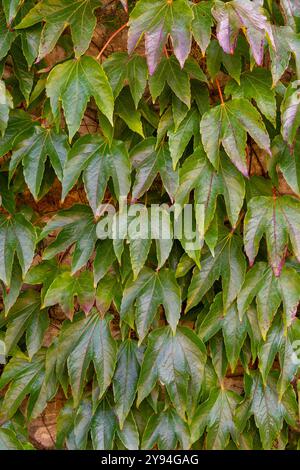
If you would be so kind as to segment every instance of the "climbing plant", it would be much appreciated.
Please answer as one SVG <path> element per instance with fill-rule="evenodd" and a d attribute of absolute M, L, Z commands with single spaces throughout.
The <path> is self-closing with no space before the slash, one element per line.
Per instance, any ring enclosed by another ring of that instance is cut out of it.
<path fill-rule="evenodd" d="M 40 446 L 29 431 L 42 416 L 45 423 L 50 405 L 56 403 L 55 432 L 51 435 L 52 447 L 72 449 L 300 449 L 299 399 L 300 393 L 300 319 L 298 313 L 300 293 L 300 0 L 137 0 L 2 0 L 0 14 L 0 272 L 1 294 L 0 333 L 0 449 L 32 449 Z"/>

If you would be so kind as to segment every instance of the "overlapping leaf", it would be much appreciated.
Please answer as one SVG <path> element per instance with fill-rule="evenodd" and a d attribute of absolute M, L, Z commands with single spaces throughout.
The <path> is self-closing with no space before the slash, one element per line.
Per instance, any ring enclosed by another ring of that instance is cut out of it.
<path fill-rule="evenodd" d="M 59 234 L 54 242 L 50 244 L 44 252 L 44 259 L 50 259 L 74 244 L 74 249 L 72 257 L 72 263 L 71 267 L 72 275 L 86 264 L 93 252 L 97 238 L 96 233 L 96 222 L 94 218 L 93 213 L 88 206 L 76 204 L 69 209 L 62 210 L 52 218 L 44 228 L 40 235 L 41 239 L 46 237 L 47 235 L 56 230 L 60 230 Z"/>
<path fill-rule="evenodd" d="M 49 287 L 45 295 L 43 304 L 46 307 L 52 306 L 56 304 L 60 304 L 64 312 L 68 318 L 72 319 L 74 312 L 74 297 L 76 296 L 77 300 L 83 311 L 87 314 L 91 309 L 95 301 L 95 292 L 93 278 L 92 274 L 88 271 L 80 273 L 78 277 L 70 275 L 70 272 L 66 271 L 56 277 Z"/>
<path fill-rule="evenodd" d="M 198 304 L 213 285 L 215 281 L 222 277 L 223 296 L 223 307 L 225 312 L 236 298 L 243 284 L 245 275 L 246 265 L 242 250 L 242 244 L 240 238 L 232 233 L 228 233 L 220 240 L 215 249 L 214 256 L 210 253 L 203 257 L 201 261 L 201 268 L 195 267 L 188 291 L 187 305 L 186 310 L 189 310 Z"/>
<path fill-rule="evenodd" d="M 12 98 L 9 92 L 6 88 L 5 84 L 1 79 L 0 81 L 0 131 L 2 136 L 3 136 L 7 127 L 9 116 L 10 109 L 13 108 L 13 103 Z"/>
<path fill-rule="evenodd" d="M 49 157 L 52 166 L 58 178 L 62 181 L 63 173 L 63 169 L 69 147 L 67 141 L 66 135 L 62 133 L 58 134 L 52 130 L 36 126 L 31 136 L 19 142 L 14 151 L 10 163 L 10 179 L 11 179 L 18 165 L 22 161 L 25 180 L 29 188 L 35 199 L 38 199 L 39 194 L 44 174 L 47 157 Z"/>
<path fill-rule="evenodd" d="M 267 19 L 262 9 L 254 3 L 249 0 L 232 0 L 225 4 L 220 1 L 216 1 L 212 12 L 217 22 L 217 36 L 220 44 L 226 53 L 233 54 L 235 49 L 238 35 L 240 28 L 244 31 L 251 48 L 251 51 L 257 64 L 261 66 L 263 59 L 264 45 L 264 41 L 267 28 Z"/>
<path fill-rule="evenodd" d="M 190 413 L 197 402 L 197 398 L 200 392 L 206 358 L 206 350 L 201 340 L 190 329 L 183 327 L 178 328 L 175 336 L 170 327 L 158 328 L 150 334 L 147 348 L 141 370 L 138 386 L 138 403 L 141 403 L 150 393 L 158 380 L 165 385 L 167 391 L 170 398 L 176 407 L 178 414 L 184 418 L 185 413 Z"/>
<path fill-rule="evenodd" d="M 30 222 L 26 219 L 22 213 L 18 213 L 13 216 L 6 216 L 0 213 L 0 257 L 1 261 L 0 274 L 0 278 L 5 284 L 9 286 L 11 281 L 14 256 L 16 255 L 20 264 L 21 269 L 24 276 L 32 263 L 36 241 L 36 233 L 34 228 Z"/>
<path fill-rule="evenodd" d="M 238 98 L 222 104 L 213 108 L 204 115 L 201 121 L 201 133 L 203 145 L 208 157 L 215 168 L 218 168 L 220 156 L 219 151 L 220 144 L 221 142 L 226 152 L 233 163 L 244 176 L 248 176 L 248 170 L 246 158 L 246 142 L 247 132 L 260 147 L 270 153 L 270 140 L 261 116 L 253 105 L 247 100 L 243 98 Z"/>
<path fill-rule="evenodd" d="M 186 0 L 157 0 L 153 1 L 149 0 L 140 0 L 131 13 L 129 21 L 128 46 L 128 53 L 132 52 L 141 38 L 145 33 L 145 46 L 146 54 L 150 75 L 152 75 L 156 68 L 160 59 L 165 44 L 169 35 L 171 36 L 175 55 L 182 67 L 189 54 L 191 46 L 191 33 L 190 29 L 193 17 L 192 12 Z"/>
<path fill-rule="evenodd" d="M 78 405 L 82 394 L 89 366 L 92 362 L 95 369 L 99 391 L 99 398 L 101 398 L 111 382 L 113 375 L 116 363 L 117 346 L 111 335 L 109 325 L 111 318 L 110 316 L 101 319 L 97 311 L 93 311 L 90 315 L 86 317 L 78 315 L 73 322 L 66 321 L 63 326 L 63 334 L 60 339 L 58 346 L 57 367 L 57 374 L 59 379 L 63 376 L 66 365 L 73 394 L 74 401 L 76 407 Z"/>
<path fill-rule="evenodd" d="M 74 145 L 68 155 L 64 170 L 62 185 L 62 200 L 66 197 L 67 193 L 71 190 L 82 172 L 86 192 L 93 212 L 97 216 L 104 196 L 108 180 L 111 177 L 113 181 L 115 193 L 118 199 L 122 197 L 126 198 L 130 188 L 130 164 L 128 154 L 125 145 L 119 141 L 112 141 L 111 147 L 101 136 L 91 136 L 87 135 L 79 139 Z"/>
<path fill-rule="evenodd" d="M 145 267 L 140 273 L 136 280 L 129 280 L 125 287 L 121 308 L 121 317 L 125 320 L 134 304 L 136 308 L 135 320 L 140 343 L 142 342 L 152 323 L 157 312 L 159 305 L 163 305 L 167 320 L 174 334 L 175 333 L 180 314 L 181 296 L 179 287 L 177 284 L 174 273 L 166 268 L 157 273 Z"/>
<path fill-rule="evenodd" d="M 275 276 L 279 276 L 286 257 L 286 250 L 290 241 L 296 257 L 300 259 L 299 249 L 300 249 L 299 231 L 300 217 L 300 209 L 299 202 L 292 197 L 288 196 L 277 197 L 275 194 L 274 197 L 267 197 L 261 196 L 255 197 L 248 203 L 248 210 L 245 219 L 245 223 L 244 240 L 246 253 L 249 259 L 250 265 L 253 265 L 255 259 L 258 252 L 260 242 L 263 235 L 265 234 L 270 264 L 274 272 Z"/>
<path fill-rule="evenodd" d="M 113 96 L 112 91 L 104 71 L 101 66 L 96 60 L 89 56 L 84 56 L 75 60 L 69 60 L 54 67 L 48 77 L 46 86 L 47 94 L 50 99 L 52 110 L 57 127 L 59 127 L 60 119 L 60 101 L 61 101 L 66 121 L 69 131 L 69 137 L 71 141 L 79 127 L 89 100 L 92 96 L 100 110 L 108 119 L 112 124 L 113 104 Z"/>
<path fill-rule="evenodd" d="M 45 22 L 43 29 L 39 51 L 39 60 L 52 51 L 60 36 L 67 27 L 70 26 L 72 39 L 74 44 L 75 55 L 78 57 L 84 53 L 87 49 L 91 40 L 94 29 L 96 25 L 96 18 L 93 13 L 95 9 L 100 6 L 98 0 L 77 0 L 72 4 L 67 0 L 62 0 L 58 2 L 55 0 L 44 0 L 35 5 L 28 13 L 17 26 L 17 29 L 27 28 L 40 22 Z"/>

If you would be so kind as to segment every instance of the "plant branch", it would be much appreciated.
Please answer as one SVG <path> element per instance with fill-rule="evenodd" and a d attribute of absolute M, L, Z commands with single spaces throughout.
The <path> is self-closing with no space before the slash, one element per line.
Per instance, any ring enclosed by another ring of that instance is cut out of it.
<path fill-rule="evenodd" d="M 109 38 L 101 49 L 96 58 L 98 60 L 100 59 L 103 53 L 114 38 L 123 30 L 127 27 L 128 27 L 128 22 L 127 22 L 124 24 L 113 33 Z"/>
<path fill-rule="evenodd" d="M 222 91 L 220 85 L 219 81 L 216 77 L 216 83 L 220 98 L 222 106 L 223 104 L 224 106 L 224 100 Z"/>

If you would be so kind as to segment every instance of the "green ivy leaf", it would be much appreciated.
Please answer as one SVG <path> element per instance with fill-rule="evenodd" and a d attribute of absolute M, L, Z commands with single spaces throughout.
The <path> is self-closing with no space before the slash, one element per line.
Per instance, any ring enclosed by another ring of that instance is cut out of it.
<path fill-rule="evenodd" d="M 198 440 L 205 430 L 207 430 L 206 443 L 207 449 L 213 450 L 224 449 L 229 443 L 230 435 L 236 442 L 237 436 L 237 429 L 234 420 L 234 412 L 241 399 L 239 395 L 233 391 L 215 388 L 213 388 L 210 393 L 209 398 L 199 406 L 196 412 L 191 425 L 192 442 Z"/>
<path fill-rule="evenodd" d="M 281 370 L 277 385 L 277 388 L 279 396 L 279 400 L 281 401 L 286 391 L 289 387 L 293 379 L 299 368 L 299 364 L 295 360 L 295 353 L 294 349 L 295 341 L 299 341 L 300 336 L 299 333 L 299 319 L 293 321 L 294 322 L 291 328 L 288 332 L 288 334 L 283 337 L 280 345 L 279 354 L 279 358 L 280 366 Z"/>
<path fill-rule="evenodd" d="M 225 237 L 221 239 L 216 248 L 214 256 L 210 253 L 205 256 L 201 262 L 201 268 L 195 267 L 193 273 L 192 279 L 188 291 L 187 304 L 186 311 L 188 311 L 199 303 L 214 283 L 221 276 L 222 278 L 224 311 L 226 312 L 232 303 L 236 298 L 243 284 L 245 275 L 246 265 L 242 251 L 241 240 L 236 236 L 229 232 Z"/>
<path fill-rule="evenodd" d="M 179 415 L 185 419 L 185 413 L 191 414 L 192 410 L 189 405 L 193 408 L 196 404 L 200 392 L 206 358 L 206 350 L 200 338 L 192 331 L 185 327 L 178 327 L 175 336 L 170 327 L 164 327 L 154 330 L 149 336 L 148 344 L 141 370 L 138 385 L 138 405 L 150 394 L 158 380 L 165 385 L 167 392 Z"/>
<path fill-rule="evenodd" d="M 7 286 L 10 286 L 14 256 L 16 255 L 18 259 L 24 276 L 28 270 L 33 259 L 36 240 L 36 233 L 34 228 L 30 222 L 20 212 L 12 216 L 5 217 L 3 214 L 0 214 L 0 251 L 1 255 L 0 278 Z"/>
<path fill-rule="evenodd" d="M 298 129 L 300 125 L 300 100 L 298 88 L 298 82 L 292 82 L 288 87 L 281 105 L 281 122 L 282 120 L 281 132 L 284 139 L 289 145 L 293 145 L 296 135 Z"/>
<path fill-rule="evenodd" d="M 144 140 L 133 148 L 130 154 L 130 158 L 132 162 L 132 166 L 136 171 L 135 181 L 132 190 L 132 197 L 134 200 L 140 198 L 151 186 L 158 172 L 162 180 L 164 186 L 172 201 L 178 185 L 178 172 L 173 170 L 171 157 L 168 149 L 166 145 L 162 145 L 157 150 L 155 147 L 156 140 L 154 137 L 150 137 Z"/>
<path fill-rule="evenodd" d="M 6 130 L 8 122 L 10 109 L 14 108 L 13 107 L 13 103 L 11 95 L 7 89 L 4 82 L 0 79 L 0 131 L 3 138 L 3 136 Z"/>
<path fill-rule="evenodd" d="M 46 398 L 44 399 L 41 389 L 45 376 L 45 351 L 40 351 L 30 360 L 21 353 L 16 354 L 9 362 L 6 366 L 4 371 L 1 376 L 0 381 L 0 389 L 9 384 L 4 399 L 2 406 L 2 418 L 11 418 L 16 412 L 27 395 L 29 395 L 29 398 L 27 406 L 27 418 L 34 417 L 42 411 L 46 404 Z M 36 414 L 34 413 L 35 407 L 41 398 L 42 395 L 42 402 Z"/>
<path fill-rule="evenodd" d="M 40 235 L 40 239 L 43 239 L 52 232 L 56 230 L 60 230 L 56 240 L 47 247 L 44 252 L 43 258 L 47 260 L 51 259 L 59 253 L 65 250 L 75 243 L 75 247 L 72 256 L 71 274 L 73 274 L 86 264 L 93 252 L 97 238 L 96 233 L 96 224 L 93 213 L 89 207 L 84 205 L 76 204 L 70 208 L 61 211 L 54 216 L 43 229 Z"/>
<path fill-rule="evenodd" d="M 219 162 L 219 145 L 222 144 L 226 152 L 233 163 L 244 176 L 248 176 L 248 170 L 245 151 L 246 147 L 247 132 L 251 136 L 260 147 L 270 153 L 270 140 L 264 124 L 260 115 L 253 105 L 246 99 L 235 99 L 215 107 L 203 115 L 200 126 L 203 145 L 209 159 L 215 168 L 218 168 Z"/>
<path fill-rule="evenodd" d="M 155 102 L 158 96 L 160 96 L 163 91 L 166 84 L 167 83 L 176 96 L 190 109 L 191 97 L 190 82 L 188 74 L 185 70 L 180 68 L 178 61 L 172 56 L 169 58 L 163 58 L 157 68 L 154 74 L 149 78 L 149 87 L 153 102 Z"/>
<path fill-rule="evenodd" d="M 91 40 L 94 29 L 96 25 L 96 19 L 93 13 L 95 9 L 100 6 L 97 0 L 77 0 L 71 5 L 69 0 L 62 0 L 58 2 L 55 0 L 43 0 L 33 7 L 16 27 L 16 29 L 21 29 L 30 27 L 40 22 L 44 22 L 44 24 L 39 51 L 39 60 L 51 52 L 66 27 L 70 26 L 72 39 L 74 44 L 75 57 L 80 57 L 87 49 Z"/>
<path fill-rule="evenodd" d="M 18 40 L 13 43 L 11 49 L 13 60 L 14 72 L 19 84 L 20 90 L 26 101 L 27 107 L 29 103 L 30 94 L 32 90 L 34 81 L 34 76 L 32 72 L 28 70 L 28 65 L 25 56 L 24 56 L 21 48 L 21 44 L 19 40 Z"/>
<path fill-rule="evenodd" d="M 209 44 L 206 52 L 207 68 L 210 75 L 212 79 L 215 79 L 217 75 L 220 71 L 222 63 L 228 73 L 239 85 L 242 68 L 242 64 L 241 55 L 237 53 L 233 55 L 229 54 L 226 54 L 220 46 L 217 40 L 212 40 Z"/>
<path fill-rule="evenodd" d="M 139 338 L 139 344 L 143 341 L 155 317 L 159 304 L 164 306 L 166 318 L 174 334 L 179 320 L 181 308 L 181 299 L 180 290 L 175 278 L 174 273 L 168 269 L 164 269 L 156 273 L 148 268 L 143 268 L 136 280 L 130 280 L 126 283 L 121 306 L 120 318 L 125 318 L 134 304 L 136 306 L 135 321 Z"/>
<path fill-rule="evenodd" d="M 3 9 L 5 14 L 6 20 L 8 25 L 10 25 L 16 16 L 19 9 L 22 3 L 21 0 L 4 0 L 2 1 Z"/>
<path fill-rule="evenodd" d="M 116 195 L 118 199 L 126 197 L 130 189 L 130 163 L 127 151 L 123 142 L 117 141 L 113 141 L 110 147 L 102 137 L 96 135 L 86 135 L 77 140 L 70 151 L 68 155 L 64 170 L 62 185 L 62 199 L 64 200 L 66 196 L 75 184 L 82 172 L 85 188 L 91 208 L 96 218 L 101 210 L 101 205 L 105 192 L 108 180 L 112 178 Z"/>
<path fill-rule="evenodd" d="M 9 28 L 7 28 L 6 18 L 2 9 L 1 7 L 0 12 L 0 60 L 2 60 L 7 54 L 10 49 L 11 46 L 17 35 L 14 31 L 13 33 Z"/>
<path fill-rule="evenodd" d="M 284 142 L 281 136 L 276 136 L 272 143 L 272 158 L 270 164 L 269 173 L 278 185 L 278 178 L 276 173 L 276 169 L 280 170 L 288 184 L 297 195 L 300 195 L 300 169 L 299 160 L 296 156 L 299 154 L 300 146 L 300 141 L 296 140 L 294 145 L 292 149 L 286 142 Z"/>
<path fill-rule="evenodd" d="M 10 162 L 9 175 L 10 181 L 18 165 L 22 160 L 25 180 L 32 194 L 36 200 L 38 199 L 44 174 L 47 157 L 49 157 L 51 164 L 54 169 L 56 174 L 60 181 L 63 179 L 63 169 L 69 148 L 67 141 L 66 135 L 62 133 L 58 134 L 50 129 L 46 129 L 42 127 L 36 126 L 31 136 L 19 142 L 13 153 Z"/>
<path fill-rule="evenodd" d="M 297 405 L 292 388 L 289 388 L 280 402 L 276 388 L 277 376 L 275 371 L 270 374 L 266 386 L 263 382 L 259 372 L 252 372 L 250 377 L 246 378 L 251 382 L 248 386 L 249 392 L 237 411 L 236 422 L 241 432 L 244 428 L 248 418 L 253 414 L 257 428 L 258 427 L 261 440 L 264 449 L 271 449 L 275 439 L 279 436 L 283 423 L 284 419 L 290 424 L 295 423 L 297 416 Z"/>
<path fill-rule="evenodd" d="M 3 428 L 0 428 L 0 450 L 24 450 L 24 448 L 19 439 L 17 435 L 12 430 Z"/>
<path fill-rule="evenodd" d="M 255 258 L 257 254 L 262 236 L 265 234 L 266 238 L 268 252 L 271 266 L 274 272 L 275 276 L 279 276 L 285 260 L 286 253 L 286 249 L 289 239 L 291 243 L 296 257 L 300 259 L 299 249 L 298 228 L 300 221 L 300 213 L 299 202 L 295 199 L 289 196 L 273 197 L 258 196 L 251 199 L 248 205 L 248 210 L 245 219 L 244 241 L 246 253 L 249 259 L 250 265 L 253 265 Z"/>
<path fill-rule="evenodd" d="M 235 302 L 228 310 L 224 318 L 222 327 L 227 358 L 230 365 L 232 371 L 234 371 L 237 365 L 240 355 L 241 350 L 245 340 L 247 332 L 247 326 L 246 321 L 240 321 L 237 308 Z"/>
<path fill-rule="evenodd" d="M 190 141 L 193 136 L 198 135 L 199 119 L 198 111 L 193 107 L 187 114 L 180 124 L 176 130 L 171 128 L 168 132 L 169 142 L 169 147 L 172 160 L 173 164 L 173 169 L 175 170 L 178 162 L 182 156 L 186 148 Z"/>
<path fill-rule="evenodd" d="M 48 289 L 45 296 L 43 306 L 48 307 L 56 304 L 60 304 L 68 319 L 72 319 L 74 314 L 74 297 L 77 296 L 78 301 L 83 311 L 87 314 L 93 306 L 95 299 L 95 293 L 92 273 L 86 271 L 80 273 L 78 277 L 72 275 L 67 271 L 56 277 Z"/>
<path fill-rule="evenodd" d="M 97 105 L 100 110 L 108 119 L 113 124 L 112 118 L 113 110 L 113 96 L 112 91 L 104 71 L 97 61 L 89 56 L 84 56 L 75 60 L 69 60 L 54 67 L 48 76 L 46 88 L 47 94 L 50 99 L 52 110 L 57 127 L 59 126 L 60 118 L 60 101 L 61 101 L 69 131 L 69 139 L 71 140 L 79 128 L 89 99 L 93 96 Z"/>
<path fill-rule="evenodd" d="M 198 146 L 192 155 L 185 160 L 179 171 L 179 186 L 175 196 L 176 203 L 182 206 L 187 203 L 191 190 L 195 191 L 194 197 L 195 203 L 204 205 L 205 209 L 204 232 L 206 233 L 213 220 L 215 214 L 218 196 L 223 194 L 230 223 L 234 227 L 238 220 L 238 217 L 242 207 L 245 194 L 245 188 L 244 179 L 225 156 L 220 161 L 219 173 L 215 171 L 205 155 L 202 146 Z"/>
<path fill-rule="evenodd" d="M 75 407 L 79 404 L 87 376 L 88 368 L 92 362 L 96 373 L 97 383 L 99 387 L 99 400 L 103 395 L 111 383 L 116 364 L 117 354 L 117 346 L 111 334 L 109 325 L 111 320 L 111 316 L 107 316 L 103 319 L 99 316 L 98 311 L 94 310 L 86 317 L 83 315 L 77 315 L 73 322 L 67 321 L 64 322 L 58 344 L 57 367 L 57 374 L 59 379 L 61 379 L 67 366 Z"/>
<path fill-rule="evenodd" d="M 173 408 L 169 408 L 160 413 L 152 416 L 149 420 L 143 435 L 141 447 L 144 449 L 152 449 L 156 443 L 159 450 L 176 449 L 179 442 L 182 449 L 190 450 L 191 442 L 190 435 L 187 423 L 179 416 Z"/>
<path fill-rule="evenodd" d="M 116 259 L 116 255 L 115 254 L 112 240 L 108 239 L 105 240 L 97 241 L 95 258 L 93 263 L 94 273 L 95 287 L 99 281 L 103 278 Z"/>
<path fill-rule="evenodd" d="M 213 1 L 202 1 L 193 5 L 192 12 L 193 10 L 194 18 L 192 24 L 192 29 L 193 35 L 196 41 L 201 49 L 203 55 L 205 55 L 206 50 L 210 42 L 211 35 L 211 31 L 213 24 L 213 19 L 211 11 L 213 5 Z"/>
<path fill-rule="evenodd" d="M 5 337 L 5 342 L 7 353 L 8 354 L 12 352 L 24 333 L 26 333 L 26 343 L 29 359 L 31 359 L 39 350 L 41 348 L 45 332 L 49 325 L 49 319 L 47 311 L 41 309 L 41 302 L 39 293 L 32 290 L 28 290 L 20 295 L 14 306 L 10 309 L 7 321 L 7 327 Z"/>
<path fill-rule="evenodd" d="M 261 68 L 257 68 L 249 72 L 245 72 L 241 75 L 240 86 L 239 86 L 232 80 L 227 84 L 225 90 L 227 95 L 231 95 L 235 98 L 245 98 L 249 100 L 254 99 L 261 113 L 276 127 L 276 106 L 275 91 L 272 87 L 272 78 L 270 73 L 268 70 Z"/>
<path fill-rule="evenodd" d="M 113 449 L 113 444 L 114 438 L 117 428 L 117 422 L 116 417 L 113 410 L 109 404 L 107 400 L 104 399 L 100 404 L 93 418 L 91 425 L 91 434 L 94 450 L 109 450 Z"/>
<path fill-rule="evenodd" d="M 99 282 L 97 286 L 96 293 L 96 305 L 100 313 L 103 315 L 108 311 L 113 301 L 118 311 L 122 296 L 122 290 L 120 287 L 120 281 L 116 275 L 116 273 L 110 270 Z"/>
<path fill-rule="evenodd" d="M 113 380 L 114 399 L 116 403 L 115 407 L 115 411 L 118 417 L 120 428 L 123 429 L 124 423 L 129 413 L 135 398 L 137 390 L 137 386 L 140 370 L 141 352 L 138 347 L 136 342 L 129 339 L 123 342 L 118 352 L 117 364 Z"/>
<path fill-rule="evenodd" d="M 142 137 L 144 137 L 143 125 L 142 124 L 140 111 L 136 109 L 134 102 L 128 87 L 125 87 L 118 96 L 116 100 L 115 107 L 115 111 L 118 116 L 123 120 L 132 131 L 137 133 Z"/>
<path fill-rule="evenodd" d="M 2 156 L 10 151 L 22 140 L 27 138 L 34 132 L 35 124 L 27 113 L 21 110 L 15 110 L 10 112 L 8 123 L 5 133 L 0 142 L 0 155 Z"/>
<path fill-rule="evenodd" d="M 130 89 L 136 108 L 137 108 L 140 101 L 142 97 L 146 87 L 148 75 L 147 67 L 145 59 L 141 56 L 137 55 L 133 55 L 131 59 L 128 61 L 127 68 L 127 73 L 128 81 Z"/>

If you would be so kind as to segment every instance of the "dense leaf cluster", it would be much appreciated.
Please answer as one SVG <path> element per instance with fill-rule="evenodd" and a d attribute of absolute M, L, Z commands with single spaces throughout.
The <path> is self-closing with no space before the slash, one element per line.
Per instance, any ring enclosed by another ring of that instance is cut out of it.
<path fill-rule="evenodd" d="M 47 403 L 60 398 L 61 408 L 57 417 L 55 447 L 73 449 L 191 449 L 294 449 L 300 446 L 299 398 L 300 290 L 300 0 L 140 0 L 136 1 L 60 0 L 2 0 L 0 15 L 0 280 L 1 284 L 0 343 L 7 360 L 0 373 L 0 448 L 32 449 L 27 431 L 31 422 L 47 411 Z M 139 203 L 141 219 L 149 220 L 151 204 L 163 204 L 162 219 L 153 221 L 156 232 L 160 223 L 172 233 L 176 220 L 167 216 L 168 206 L 193 204 L 193 222 L 201 240 L 197 249 L 191 249 L 186 238 L 133 237 L 137 217 L 132 208 Z M 117 220 L 122 226 L 124 202 L 129 214 L 129 227 L 118 240 L 100 236 Z M 116 209 L 112 218 L 103 207 L 110 204 Z M 105 40 L 96 48 L 99 29 Z M 116 53 L 110 48 L 120 38 Z"/>

